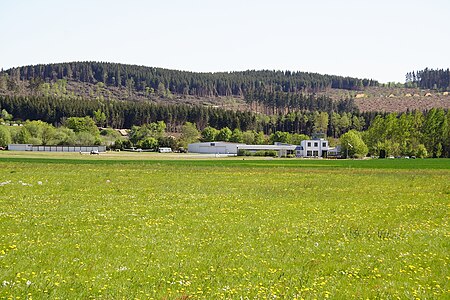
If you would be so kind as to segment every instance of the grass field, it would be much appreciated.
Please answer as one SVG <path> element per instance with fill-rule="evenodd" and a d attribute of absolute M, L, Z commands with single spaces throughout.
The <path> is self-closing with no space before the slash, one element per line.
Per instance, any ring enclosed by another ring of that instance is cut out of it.
<path fill-rule="evenodd" d="M 265 159 L 255 160 L 229 159 L 177 160 L 175 156 L 147 156 L 138 154 L 87 156 L 75 154 L 13 154 L 0 152 L 0 299 L 326 299 L 446 299 L 450 298 L 450 160 L 373 160 L 363 161 L 329 160 Z"/>

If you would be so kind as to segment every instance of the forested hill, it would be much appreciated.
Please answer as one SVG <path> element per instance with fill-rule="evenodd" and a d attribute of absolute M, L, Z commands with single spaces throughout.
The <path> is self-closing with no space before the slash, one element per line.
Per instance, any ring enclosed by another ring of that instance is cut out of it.
<path fill-rule="evenodd" d="M 324 111 L 329 113 L 336 112 L 400 112 L 418 110 L 424 111 L 434 108 L 450 109 L 450 74 L 448 69 L 428 69 L 407 73 L 405 83 L 394 83 L 380 84 L 377 80 L 355 78 L 304 72 L 256 70 L 230 72 L 200 73 L 124 64 L 99 62 L 70 62 L 68 63 L 45 64 L 19 67 L 0 72 L 0 95 L 13 97 L 22 96 L 82 97 L 88 99 L 147 101 L 154 103 L 200 105 L 211 107 L 219 107 L 229 110 L 249 111 L 270 115 L 286 114 L 292 112 L 305 112 Z"/>
<path fill-rule="evenodd" d="M 55 81 L 59 79 L 66 79 L 95 84 L 102 83 L 108 86 L 125 87 L 131 90 L 147 93 L 168 93 L 203 97 L 222 96 L 244 96 L 248 91 L 263 89 L 269 91 L 277 91 L 294 93 L 302 91 L 317 91 L 329 88 L 355 90 L 370 86 L 379 86 L 378 82 L 374 80 L 330 75 L 323 75 L 315 73 L 283 71 L 273 71 L 265 70 L 257 71 L 253 70 L 238 72 L 199 73 L 133 65 L 99 62 L 72 62 L 63 63 L 27 66 L 9 69 L 5 71 L 10 77 L 22 80 L 33 80 L 36 85 L 41 81 Z"/>

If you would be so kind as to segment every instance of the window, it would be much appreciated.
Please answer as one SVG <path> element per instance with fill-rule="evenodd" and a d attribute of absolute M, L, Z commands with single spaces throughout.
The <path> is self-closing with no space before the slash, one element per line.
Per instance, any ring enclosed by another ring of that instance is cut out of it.
<path fill-rule="evenodd" d="M 210 146 L 215 146 L 215 143 L 210 143 Z"/>
<path fill-rule="evenodd" d="M 318 157 L 319 155 L 317 150 L 315 151 L 313 151 L 313 156 Z"/>
<path fill-rule="evenodd" d="M 327 143 L 325 142 L 323 142 L 322 145 L 322 147 L 327 147 Z"/>
<path fill-rule="evenodd" d="M 307 156 L 312 156 L 312 151 L 308 150 L 307 152 Z"/>
<path fill-rule="evenodd" d="M 318 147 L 318 142 L 314 142 L 314 147 Z"/>
<path fill-rule="evenodd" d="M 311 142 L 308 142 L 307 145 L 309 147 L 311 147 Z"/>

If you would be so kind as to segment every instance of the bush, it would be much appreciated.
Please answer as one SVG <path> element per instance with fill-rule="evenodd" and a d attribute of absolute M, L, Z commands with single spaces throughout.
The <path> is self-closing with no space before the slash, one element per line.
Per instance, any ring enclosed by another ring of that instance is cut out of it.
<path fill-rule="evenodd" d="M 340 137 L 341 149 L 341 154 L 347 158 L 347 153 L 349 157 L 357 158 L 361 158 L 368 154 L 368 148 L 364 142 L 361 137 L 361 133 L 355 130 L 351 130 L 344 134 Z"/>
<path fill-rule="evenodd" d="M 123 148 L 123 140 L 119 139 L 117 139 L 112 146 L 113 149 L 118 149 L 122 150 Z"/>
<path fill-rule="evenodd" d="M 154 149 L 158 148 L 158 140 L 152 137 L 147 137 L 142 140 L 138 142 L 137 146 L 144 149 L 151 149 L 156 150 Z"/>
<path fill-rule="evenodd" d="M 236 155 L 241 156 L 251 156 L 252 154 L 252 153 L 246 150 L 239 150 L 238 154 Z"/>
<path fill-rule="evenodd" d="M 267 151 L 265 150 L 261 150 L 256 152 L 255 151 L 254 156 L 263 156 L 276 157 L 278 153 L 276 152 L 278 151 L 269 150 Z"/>
<path fill-rule="evenodd" d="M 116 149 L 125 150 L 123 149 L 128 149 L 132 148 L 133 145 L 132 144 L 129 140 L 125 139 L 117 139 L 114 143 L 112 147 L 112 148 Z"/>
<path fill-rule="evenodd" d="M 5 147 L 9 144 L 11 143 L 11 135 L 8 129 L 4 126 L 0 126 L 0 146 Z"/>
<path fill-rule="evenodd" d="M 279 154 L 278 153 L 277 151 L 269 150 L 262 150 L 254 152 L 251 152 L 247 150 L 239 150 L 238 155 L 239 156 L 257 156 L 261 157 L 268 156 L 275 157 Z"/>
<path fill-rule="evenodd" d="M 425 146 L 426 145 L 420 144 L 419 144 L 416 151 L 416 156 L 420 158 L 424 158 L 428 156 L 428 152 Z"/>

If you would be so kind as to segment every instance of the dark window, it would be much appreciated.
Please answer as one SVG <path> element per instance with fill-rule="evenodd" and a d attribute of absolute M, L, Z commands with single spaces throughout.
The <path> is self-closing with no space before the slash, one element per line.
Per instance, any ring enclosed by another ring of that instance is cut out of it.
<path fill-rule="evenodd" d="M 318 142 L 314 142 L 314 147 L 318 147 Z"/>
<path fill-rule="evenodd" d="M 215 146 L 215 143 L 211 143 L 210 146 Z"/>
<path fill-rule="evenodd" d="M 308 150 L 310 151 L 307 151 L 307 156 L 312 156 L 312 151 Z"/>
<path fill-rule="evenodd" d="M 326 147 L 327 145 L 326 141 L 325 143 L 324 141 L 322 144 L 322 147 Z"/>
<path fill-rule="evenodd" d="M 307 145 L 309 147 L 311 147 L 311 142 L 308 142 Z"/>
<path fill-rule="evenodd" d="M 319 157 L 318 152 L 318 151 L 313 151 L 313 156 L 317 157 L 318 155 Z"/>

